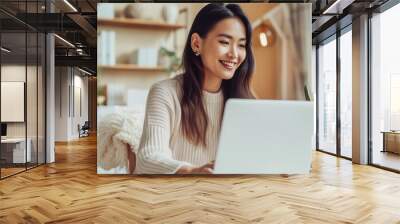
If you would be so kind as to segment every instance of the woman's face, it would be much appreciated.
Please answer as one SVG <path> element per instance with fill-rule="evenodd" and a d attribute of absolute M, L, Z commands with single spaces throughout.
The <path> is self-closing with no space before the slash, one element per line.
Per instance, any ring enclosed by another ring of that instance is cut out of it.
<path fill-rule="evenodd" d="M 219 21 L 214 27 L 206 36 L 204 39 L 199 37 L 199 50 L 203 65 L 206 78 L 232 79 L 235 71 L 241 64 L 244 60 L 246 56 L 246 34 L 244 24 L 237 18 L 229 18 Z M 193 37 L 192 42 L 193 44 Z"/>

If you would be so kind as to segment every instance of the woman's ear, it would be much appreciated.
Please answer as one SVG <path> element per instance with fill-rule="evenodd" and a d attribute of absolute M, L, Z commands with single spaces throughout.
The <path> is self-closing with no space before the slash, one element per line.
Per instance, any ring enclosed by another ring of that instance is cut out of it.
<path fill-rule="evenodd" d="M 202 40 L 198 33 L 193 33 L 191 36 L 191 47 L 194 53 L 199 53 L 201 52 L 201 48 Z"/>

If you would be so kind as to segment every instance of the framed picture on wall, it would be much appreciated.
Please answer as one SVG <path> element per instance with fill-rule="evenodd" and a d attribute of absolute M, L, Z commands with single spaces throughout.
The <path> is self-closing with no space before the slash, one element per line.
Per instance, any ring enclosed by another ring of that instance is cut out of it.
<path fill-rule="evenodd" d="M 25 82 L 1 82 L 1 122 L 24 122 L 24 110 L 25 90 Z"/>

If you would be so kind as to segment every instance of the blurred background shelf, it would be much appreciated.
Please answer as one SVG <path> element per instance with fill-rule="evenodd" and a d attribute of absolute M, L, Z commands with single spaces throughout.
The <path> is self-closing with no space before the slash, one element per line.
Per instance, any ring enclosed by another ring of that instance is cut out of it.
<path fill-rule="evenodd" d="M 184 25 L 175 24 L 171 24 L 160 22 L 150 21 L 146 20 L 136 19 L 117 18 L 115 19 L 98 19 L 97 24 L 99 26 L 110 27 L 131 28 L 155 29 L 164 30 L 168 30 L 173 31 L 187 27 Z"/>
<path fill-rule="evenodd" d="M 106 107 L 121 106 L 131 106 L 135 104 L 135 108 L 145 108 L 145 99 L 149 90 L 154 83 L 168 78 L 176 74 L 175 64 L 177 60 L 179 61 L 185 45 L 188 31 L 188 25 L 193 17 L 188 10 L 189 5 L 181 4 L 141 4 L 115 3 L 112 8 L 110 4 L 104 4 L 104 13 L 103 17 L 99 16 L 97 20 L 97 37 L 98 47 L 97 51 L 98 55 L 97 65 L 99 77 L 97 81 L 98 91 L 98 103 Z M 143 11 L 149 12 L 151 13 L 143 13 Z M 178 14 L 175 13 L 177 9 Z"/>
<path fill-rule="evenodd" d="M 159 66 L 155 67 L 145 67 L 132 64 L 119 64 L 115 65 L 99 65 L 99 69 L 107 70 L 122 71 L 141 71 L 158 72 L 164 72 L 168 69 L 167 68 Z"/>

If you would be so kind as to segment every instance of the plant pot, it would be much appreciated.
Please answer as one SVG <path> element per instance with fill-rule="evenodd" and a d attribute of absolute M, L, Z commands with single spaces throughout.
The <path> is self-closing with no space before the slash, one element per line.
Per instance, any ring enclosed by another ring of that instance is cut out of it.
<path fill-rule="evenodd" d="M 165 22 L 171 24 L 176 24 L 179 12 L 178 6 L 175 4 L 167 4 L 163 6 L 162 11 L 162 15 Z"/>

